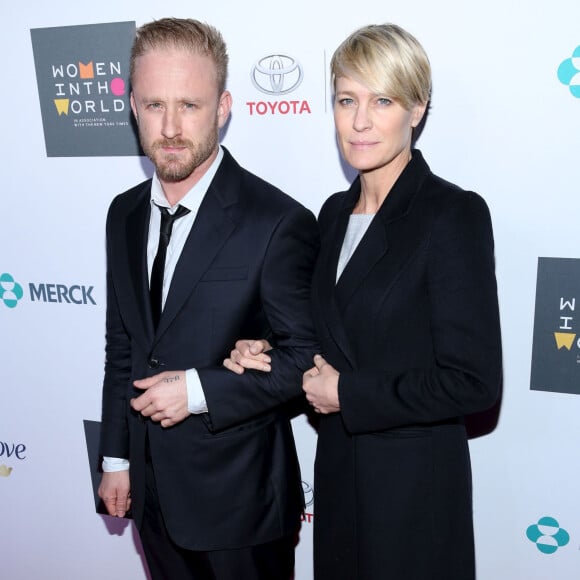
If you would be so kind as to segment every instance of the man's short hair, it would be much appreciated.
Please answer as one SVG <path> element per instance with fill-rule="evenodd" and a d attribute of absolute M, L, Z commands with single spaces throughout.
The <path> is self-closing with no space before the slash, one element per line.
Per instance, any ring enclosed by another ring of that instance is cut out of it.
<path fill-rule="evenodd" d="M 133 84 L 136 59 L 151 50 L 158 49 L 182 49 L 197 54 L 210 57 L 216 66 L 218 89 L 220 96 L 225 89 L 228 69 L 228 60 L 227 47 L 221 34 L 214 26 L 192 19 L 164 18 L 143 25 L 137 29 L 135 39 L 132 47 L 130 61 L 130 79 Z"/>

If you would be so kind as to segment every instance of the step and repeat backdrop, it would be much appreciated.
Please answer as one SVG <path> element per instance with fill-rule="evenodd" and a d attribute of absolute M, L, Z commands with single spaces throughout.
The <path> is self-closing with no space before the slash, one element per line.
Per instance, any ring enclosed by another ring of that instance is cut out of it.
<path fill-rule="evenodd" d="M 491 412 L 470 419 L 478 580 L 573 580 L 580 575 L 580 92 L 580 5 L 576 0 L 464 2 L 453 0 L 390 3 L 368 0 L 312 3 L 305 0 L 193 3 L 183 0 L 80 3 L 68 0 L 55 4 L 36 1 L 12 4 L 0 40 L 2 147 L 0 254 L 0 575 L 8 580 L 120 578 L 139 580 L 147 577 L 138 538 L 131 520 L 110 518 L 96 512 L 94 491 L 104 353 L 105 283 L 104 222 L 111 198 L 152 174 L 152 166 L 140 153 L 129 108 L 128 57 L 135 26 L 163 16 L 194 17 L 219 27 L 229 46 L 231 65 L 228 86 L 234 98 L 233 113 L 221 140 L 244 166 L 269 180 L 316 212 L 330 193 L 345 188 L 354 175 L 341 164 L 334 136 L 328 67 L 331 53 L 352 30 L 367 23 L 396 22 L 417 36 L 427 50 L 433 66 L 434 85 L 431 111 L 418 145 L 435 172 L 465 188 L 476 190 L 487 200 L 493 217 L 504 351 L 504 381 L 501 401 Z M 303 416 L 293 420 L 307 504 L 297 549 L 296 580 L 312 579 L 312 527 L 317 509 L 312 476 L 316 434 Z"/>

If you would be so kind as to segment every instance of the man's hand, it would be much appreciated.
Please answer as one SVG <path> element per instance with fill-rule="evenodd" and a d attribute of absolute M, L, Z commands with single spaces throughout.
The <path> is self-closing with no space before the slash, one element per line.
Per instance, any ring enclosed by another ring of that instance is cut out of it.
<path fill-rule="evenodd" d="M 98 490 L 98 495 L 103 501 L 110 516 L 124 517 L 131 505 L 129 474 L 127 469 L 123 471 L 109 472 L 104 472 Z"/>
<path fill-rule="evenodd" d="M 265 353 L 273 348 L 266 339 L 259 340 L 241 339 L 236 342 L 235 347 L 231 352 L 229 357 L 223 361 L 223 366 L 237 374 L 243 374 L 245 369 L 259 370 L 265 372 L 270 372 L 271 368 L 270 364 L 271 360 L 269 356 Z"/>
<path fill-rule="evenodd" d="M 338 385 L 339 373 L 320 355 L 315 355 L 314 360 L 315 366 L 304 373 L 302 386 L 308 401 L 317 413 L 328 414 L 340 411 L 340 404 L 338 394 Z"/>
<path fill-rule="evenodd" d="M 145 417 L 149 417 L 156 422 L 160 422 L 162 427 L 170 427 L 184 420 L 191 413 L 188 409 L 187 387 L 185 376 L 185 371 L 167 371 L 148 378 L 134 381 L 134 386 L 145 391 L 142 395 L 130 401 L 133 409 L 139 412 Z"/>

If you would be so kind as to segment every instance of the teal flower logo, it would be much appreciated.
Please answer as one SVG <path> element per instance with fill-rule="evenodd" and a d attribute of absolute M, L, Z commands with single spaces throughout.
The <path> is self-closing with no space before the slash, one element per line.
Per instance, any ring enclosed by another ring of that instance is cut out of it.
<path fill-rule="evenodd" d="M 555 518 L 545 516 L 541 518 L 537 523 L 528 527 L 526 531 L 526 535 L 530 541 L 534 542 L 539 551 L 545 554 L 553 554 L 561 547 L 565 546 L 569 543 L 570 537 L 567 531 L 560 527 L 559 523 Z"/>
<path fill-rule="evenodd" d="M 14 281 L 13 277 L 7 273 L 0 274 L 0 298 L 8 308 L 14 308 L 23 296 L 23 290 L 21 285 Z"/>
<path fill-rule="evenodd" d="M 575 98 L 580 98 L 580 45 L 574 51 L 571 57 L 563 61 L 560 65 L 557 72 L 558 78 L 562 84 L 568 85 L 570 91 Z"/>

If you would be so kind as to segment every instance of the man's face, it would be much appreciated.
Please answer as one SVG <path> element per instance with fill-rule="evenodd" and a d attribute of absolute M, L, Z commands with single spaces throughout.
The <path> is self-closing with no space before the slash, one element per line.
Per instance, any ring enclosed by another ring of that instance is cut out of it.
<path fill-rule="evenodd" d="M 138 124 L 141 144 L 146 155 L 151 159 L 162 182 L 171 183 L 180 182 L 192 176 L 202 175 L 213 160 L 217 151 L 219 129 L 226 123 L 231 107 L 231 97 L 227 91 L 219 96 L 215 65 L 210 58 L 177 48 L 162 48 L 151 50 L 136 59 L 131 98 L 131 105 Z"/>

